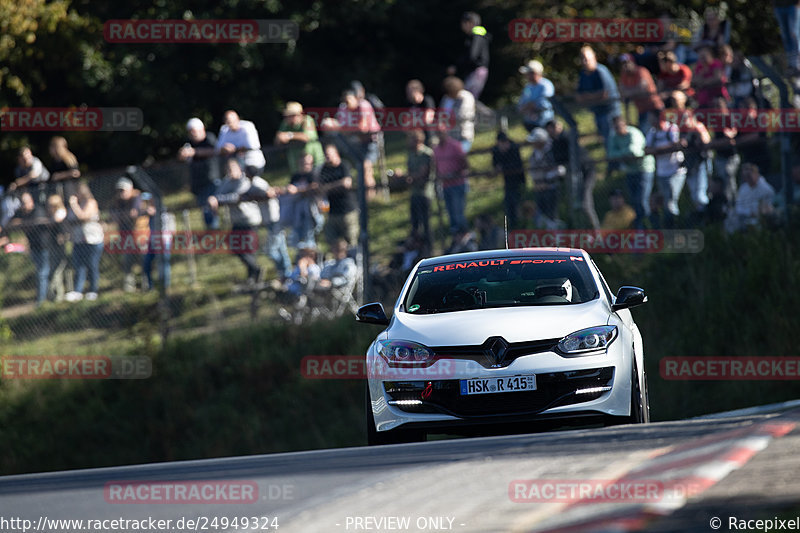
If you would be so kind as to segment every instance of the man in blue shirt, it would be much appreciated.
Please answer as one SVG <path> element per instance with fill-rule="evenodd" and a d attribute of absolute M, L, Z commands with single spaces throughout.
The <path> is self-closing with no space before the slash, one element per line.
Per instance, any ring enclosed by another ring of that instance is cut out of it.
<path fill-rule="evenodd" d="M 519 68 L 519 72 L 527 77 L 527 83 L 519 99 L 517 106 L 523 117 L 523 124 L 529 132 L 538 127 L 543 128 L 555 117 L 550 99 L 554 96 L 554 87 L 551 81 L 543 77 L 543 64 L 536 60 L 531 60 L 525 65 Z"/>
<path fill-rule="evenodd" d="M 578 102 L 589 106 L 595 117 L 596 126 L 599 133 L 603 138 L 605 144 L 608 140 L 611 127 L 611 117 L 621 115 L 620 95 L 615 80 L 607 67 L 598 63 L 593 49 L 588 45 L 581 48 L 581 58 L 582 68 L 579 79 L 576 98 Z"/>

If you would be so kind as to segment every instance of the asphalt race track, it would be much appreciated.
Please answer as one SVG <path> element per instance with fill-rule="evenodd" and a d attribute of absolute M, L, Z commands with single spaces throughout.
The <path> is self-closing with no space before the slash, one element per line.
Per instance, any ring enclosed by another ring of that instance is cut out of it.
<path fill-rule="evenodd" d="M 500 532 L 513 531 L 698 531 L 729 530 L 729 520 L 792 520 L 800 507 L 800 410 L 783 407 L 757 413 L 599 429 L 437 441 L 402 445 L 340 449 L 0 477 L 0 531 L 124 531 L 192 531 L 239 530 L 313 533 L 414 531 Z M 53 523 L 60 519 L 84 520 L 82 524 Z"/>

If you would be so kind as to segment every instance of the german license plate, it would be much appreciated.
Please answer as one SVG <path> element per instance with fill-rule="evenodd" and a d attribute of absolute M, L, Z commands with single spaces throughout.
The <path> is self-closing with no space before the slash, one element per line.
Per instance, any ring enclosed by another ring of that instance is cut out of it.
<path fill-rule="evenodd" d="M 536 382 L 535 375 L 526 375 L 522 376 L 513 376 L 460 380 L 460 395 L 491 394 L 508 392 L 527 391 L 531 391 L 536 390 Z"/>

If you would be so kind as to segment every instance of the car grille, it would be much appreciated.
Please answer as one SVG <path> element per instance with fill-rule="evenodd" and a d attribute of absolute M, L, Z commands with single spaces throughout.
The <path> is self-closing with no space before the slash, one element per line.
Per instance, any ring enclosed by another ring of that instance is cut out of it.
<path fill-rule="evenodd" d="M 607 391 L 599 391 L 576 395 L 575 390 L 597 387 L 610 387 L 614 376 L 614 366 L 594 369 L 551 373 L 536 374 L 537 390 L 490 394 L 460 395 L 460 380 L 418 381 L 404 381 L 384 382 L 384 387 L 391 405 L 403 411 L 411 413 L 440 413 L 464 418 L 486 416 L 534 414 L 556 406 L 568 405 L 590 401 L 598 398 Z"/>
<path fill-rule="evenodd" d="M 561 338 L 508 343 L 497 337 L 491 337 L 481 345 L 453 346 L 429 347 L 438 359 L 462 359 L 475 361 L 486 368 L 506 367 L 516 359 L 523 356 L 553 351 Z M 504 343 L 504 353 L 499 356 L 493 346 L 498 339 Z"/>

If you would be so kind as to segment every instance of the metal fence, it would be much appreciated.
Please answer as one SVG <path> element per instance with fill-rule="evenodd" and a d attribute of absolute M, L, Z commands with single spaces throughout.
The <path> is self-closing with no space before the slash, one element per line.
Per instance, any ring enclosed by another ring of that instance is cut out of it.
<path fill-rule="evenodd" d="M 270 280 L 279 277 L 266 256 L 265 247 L 277 228 L 257 227 L 256 260 L 271 274 L 254 286 L 245 284 L 246 271 L 240 260 L 228 250 L 175 249 L 154 249 L 149 235 L 136 250 L 114 248 L 111 238 L 125 233 L 194 235 L 205 230 L 203 210 L 187 190 L 189 178 L 186 164 L 173 161 L 150 165 L 97 171 L 84 178 L 97 202 L 103 233 L 96 300 L 88 297 L 92 287 L 84 286 L 81 300 L 75 298 L 77 268 L 93 269 L 80 236 L 84 224 L 71 213 L 70 198 L 76 194 L 78 182 L 65 182 L 34 196 L 45 204 L 37 216 L 7 227 L 7 253 L 0 255 L 0 345 L 5 353 L 76 353 L 103 350 L 112 343 L 132 352 L 155 349 L 172 334 L 193 335 L 245 323 L 259 315 L 281 319 L 281 302 L 271 290 Z M 609 193 L 621 188 L 627 196 L 625 177 L 605 156 L 601 140 L 592 133 L 579 132 L 576 116 L 585 109 L 574 103 L 556 100 L 556 112 L 566 126 L 563 134 L 566 141 L 565 168 L 546 190 L 524 188 L 517 204 L 521 214 L 516 229 L 597 228 L 609 205 Z M 376 276 L 376 286 L 371 298 L 389 296 L 408 266 L 385 257 L 370 257 L 367 238 L 360 249 L 367 252 L 360 271 L 361 277 Z M 501 110 L 478 121 L 479 131 L 508 130 L 519 146 L 526 171 L 533 149 L 514 110 Z M 502 175 L 493 168 L 490 148 L 474 148 L 469 154 L 471 180 L 490 180 L 494 190 L 502 191 Z M 121 179 L 131 180 L 135 195 L 153 209 L 122 224 L 119 204 Z M 452 243 L 441 199 L 436 200 L 431 215 L 435 241 L 428 253 L 444 253 Z M 369 210 L 408 208 L 405 180 L 382 180 L 393 192 L 388 202 L 380 197 Z M 284 183 L 287 175 L 284 152 L 268 148 L 265 176 L 271 181 Z M 403 134 L 387 134 L 385 151 L 389 159 L 404 164 L 405 143 Z M 503 209 L 502 195 L 498 193 L 488 215 L 492 222 L 502 224 Z M 52 200 L 56 208 L 62 203 L 69 216 L 61 220 L 45 205 Z M 773 173 L 786 176 L 789 161 L 783 157 Z M 222 208 L 221 232 L 230 231 L 231 223 Z M 335 309 L 348 310 L 363 297 L 360 292 L 351 302 Z M 22 190 L 11 195 L 14 202 L 22 201 Z M 767 141 L 771 147 L 780 138 L 772 135 Z M 689 206 L 688 193 L 684 192 L 680 201 Z M 362 225 L 370 228 L 363 208 Z M 698 222 L 687 217 L 682 223 L 692 225 Z M 370 259 L 377 265 L 366 268 Z"/>

